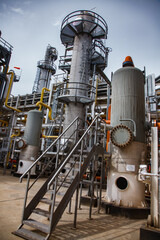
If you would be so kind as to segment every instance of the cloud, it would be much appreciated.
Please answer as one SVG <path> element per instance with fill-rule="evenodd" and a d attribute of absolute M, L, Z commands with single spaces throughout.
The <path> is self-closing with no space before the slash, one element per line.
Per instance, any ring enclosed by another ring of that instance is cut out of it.
<path fill-rule="evenodd" d="M 19 14 L 24 15 L 24 11 L 20 8 L 13 8 L 12 6 L 11 10 L 16 13 Z"/>

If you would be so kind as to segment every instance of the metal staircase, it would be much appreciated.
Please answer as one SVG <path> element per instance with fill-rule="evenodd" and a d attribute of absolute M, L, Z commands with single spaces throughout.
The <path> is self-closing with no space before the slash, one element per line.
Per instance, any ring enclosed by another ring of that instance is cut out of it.
<path fill-rule="evenodd" d="M 71 200 L 74 193 L 77 189 L 76 198 L 74 224 L 76 226 L 77 211 L 78 205 L 78 195 L 80 183 L 82 183 L 83 176 L 90 164 L 95 166 L 94 162 L 98 159 L 98 154 L 103 154 L 103 147 L 99 144 L 101 136 L 98 132 L 101 119 L 98 114 L 90 125 L 84 132 L 78 140 L 80 122 L 81 120 L 77 117 L 43 153 L 21 177 L 20 181 L 28 175 L 22 220 L 18 230 L 12 233 L 22 238 L 30 240 L 47 240 L 55 228 L 68 204 L 71 208 Z M 44 169 L 40 175 L 32 182 L 30 182 L 30 174 L 31 170 L 54 145 L 57 149 L 56 153 L 52 152 L 53 156 L 52 160 L 46 164 L 54 164 L 55 168 L 53 172 L 43 184 L 31 200 L 29 202 L 29 191 L 34 188 L 35 184 L 43 173 Z M 62 140 L 65 135 L 65 132 L 76 124 L 76 127 L 69 139 L 61 144 Z M 72 140 L 75 135 L 75 140 L 70 146 L 70 150 L 66 151 L 68 143 Z M 40 216 L 37 219 L 36 215 Z M 93 181 L 94 183 L 94 176 Z"/>

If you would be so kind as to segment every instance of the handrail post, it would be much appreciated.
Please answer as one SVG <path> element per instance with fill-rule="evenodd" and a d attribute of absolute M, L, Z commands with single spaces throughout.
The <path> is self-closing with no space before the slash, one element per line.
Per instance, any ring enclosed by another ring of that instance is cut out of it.
<path fill-rule="evenodd" d="M 31 169 L 28 173 L 28 175 L 26 189 L 24 201 L 23 209 L 21 223 L 23 224 L 25 210 L 27 202 L 28 193 L 29 189 L 30 177 Z"/>

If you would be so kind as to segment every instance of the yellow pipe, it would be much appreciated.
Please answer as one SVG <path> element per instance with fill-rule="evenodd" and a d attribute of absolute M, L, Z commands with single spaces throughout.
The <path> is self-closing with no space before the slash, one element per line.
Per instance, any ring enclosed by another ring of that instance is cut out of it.
<path fill-rule="evenodd" d="M 51 107 L 44 103 L 40 101 L 36 103 L 36 106 L 40 106 L 41 105 L 49 109 L 49 113 L 48 116 L 50 120 L 53 120 L 51 114 L 52 114 L 52 110 Z M 40 109 L 39 108 L 39 110 L 40 110 Z"/>
<path fill-rule="evenodd" d="M 14 77 L 14 72 L 10 72 L 6 74 L 11 75 L 10 81 L 7 94 L 5 102 L 5 106 L 8 108 L 18 112 L 22 112 L 20 110 L 12 107 L 7 104 L 10 92 L 12 84 Z"/>
<path fill-rule="evenodd" d="M 58 136 L 50 136 L 42 135 L 42 138 L 58 138 Z"/>
<path fill-rule="evenodd" d="M 44 91 L 47 90 L 45 91 L 50 91 L 50 90 L 44 87 L 43 89 L 42 87 L 42 89 L 41 95 L 40 102 L 43 102 Z M 42 105 L 40 105 L 39 110 L 40 112 L 42 109 Z"/>
<path fill-rule="evenodd" d="M 0 122 L 4 123 L 2 125 L 3 128 L 4 124 L 6 124 L 6 126 L 8 126 L 8 122 L 4 120 L 1 120 L 0 118 Z"/>
<path fill-rule="evenodd" d="M 20 135 L 20 129 L 16 129 L 15 132 L 18 131 L 17 135 L 16 133 L 15 133 L 11 135 L 11 138 L 16 137 Z"/>

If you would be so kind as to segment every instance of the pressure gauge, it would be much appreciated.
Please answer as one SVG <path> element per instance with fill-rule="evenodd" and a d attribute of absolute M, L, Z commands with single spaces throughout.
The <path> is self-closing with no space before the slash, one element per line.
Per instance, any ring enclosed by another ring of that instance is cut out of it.
<path fill-rule="evenodd" d="M 119 125 L 115 127 L 114 127 L 111 132 L 111 140 L 114 145 L 118 147 L 121 147 L 122 148 L 126 146 L 131 142 L 133 138 L 133 134 L 132 132 L 127 126 L 123 125 Z"/>

